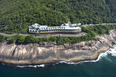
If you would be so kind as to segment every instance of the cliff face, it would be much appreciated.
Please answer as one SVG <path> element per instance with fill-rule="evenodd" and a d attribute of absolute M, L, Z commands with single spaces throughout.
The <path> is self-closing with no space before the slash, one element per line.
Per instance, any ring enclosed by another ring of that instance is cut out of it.
<path fill-rule="evenodd" d="M 116 44 L 116 30 L 112 30 L 109 35 L 99 36 L 95 37 L 99 40 L 97 41 L 82 42 L 80 43 L 74 44 L 70 44 L 60 45 L 60 46 L 53 44 L 55 43 L 51 44 L 46 44 L 43 46 L 42 46 L 38 44 L 19 45 L 13 44 L 0 43 L 0 61 L 3 62 L 17 64 L 34 64 L 49 63 L 63 61 L 69 61 L 67 62 L 76 61 L 85 60 L 96 59 L 100 53 L 105 51 L 109 49 L 114 44 Z"/>

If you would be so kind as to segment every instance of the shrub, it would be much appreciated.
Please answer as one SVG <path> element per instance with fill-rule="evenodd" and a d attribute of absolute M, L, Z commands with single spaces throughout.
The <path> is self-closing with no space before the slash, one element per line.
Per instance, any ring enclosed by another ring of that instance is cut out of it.
<path fill-rule="evenodd" d="M 31 35 L 27 36 L 25 38 L 25 43 L 28 43 L 26 44 L 31 43 L 36 43 L 37 42 L 35 38 Z"/>

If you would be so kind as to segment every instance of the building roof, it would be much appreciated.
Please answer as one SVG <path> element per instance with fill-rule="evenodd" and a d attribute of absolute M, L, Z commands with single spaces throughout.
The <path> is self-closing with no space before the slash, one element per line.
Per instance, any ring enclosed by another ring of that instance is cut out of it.
<path fill-rule="evenodd" d="M 62 24 L 61 26 L 57 26 L 49 27 L 46 25 L 40 25 L 36 23 L 31 26 L 28 27 L 33 29 L 36 28 L 34 29 L 39 28 L 40 30 L 43 29 L 71 29 L 69 30 L 73 29 L 71 30 L 76 29 L 82 29 L 78 26 L 82 23 L 76 24 L 70 24 L 72 25 L 66 24 Z"/>
<path fill-rule="evenodd" d="M 39 28 L 39 24 L 36 23 L 32 25 L 32 27 L 37 28 Z"/>

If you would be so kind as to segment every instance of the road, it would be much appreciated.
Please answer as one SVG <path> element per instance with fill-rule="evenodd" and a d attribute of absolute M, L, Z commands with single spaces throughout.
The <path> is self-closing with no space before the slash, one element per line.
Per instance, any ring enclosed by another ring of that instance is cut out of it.
<path fill-rule="evenodd" d="M 100 24 L 87 24 L 81 25 L 84 27 L 86 27 L 92 25 L 116 25 L 116 23 L 104 23 Z"/>
<path fill-rule="evenodd" d="M 82 32 L 78 34 L 47 34 L 39 35 L 33 34 L 33 37 L 38 38 L 44 38 L 53 36 L 57 36 L 68 37 L 77 37 L 85 35 L 85 34 L 86 33 Z M 0 32 L 1 35 L 10 36 L 20 35 L 21 36 L 28 36 L 30 34 L 23 34 L 19 33 L 18 35 L 18 33 L 14 33 L 10 34 Z"/>

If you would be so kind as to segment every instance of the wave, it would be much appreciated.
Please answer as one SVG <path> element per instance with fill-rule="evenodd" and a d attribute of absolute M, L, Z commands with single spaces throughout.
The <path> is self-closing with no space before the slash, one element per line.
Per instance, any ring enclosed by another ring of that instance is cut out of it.
<path fill-rule="evenodd" d="M 45 64 L 40 64 L 42 65 L 26 65 L 23 66 L 21 65 L 22 66 L 18 65 L 16 66 L 22 68 L 28 67 L 35 68 L 41 67 L 45 67 Z"/>
<path fill-rule="evenodd" d="M 115 48 L 109 50 L 111 51 L 107 54 L 111 54 L 109 55 L 116 57 L 116 45 L 112 46 Z"/>

